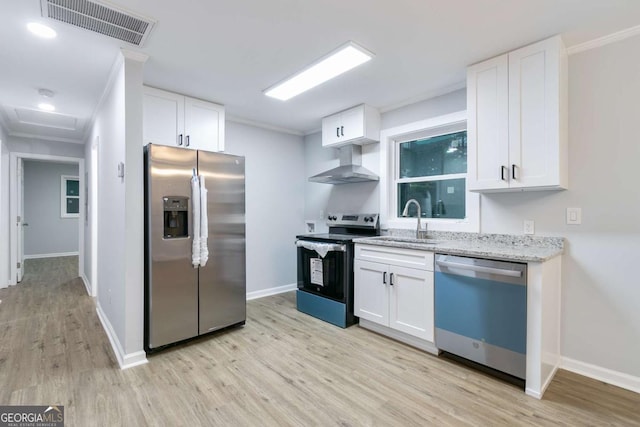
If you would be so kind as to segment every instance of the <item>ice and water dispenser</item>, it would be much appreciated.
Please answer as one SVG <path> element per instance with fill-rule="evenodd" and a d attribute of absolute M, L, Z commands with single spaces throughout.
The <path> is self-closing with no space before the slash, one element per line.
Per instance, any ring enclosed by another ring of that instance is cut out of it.
<path fill-rule="evenodd" d="M 164 239 L 182 238 L 188 237 L 188 197 L 173 196 L 163 197 L 164 227 L 163 235 Z"/>

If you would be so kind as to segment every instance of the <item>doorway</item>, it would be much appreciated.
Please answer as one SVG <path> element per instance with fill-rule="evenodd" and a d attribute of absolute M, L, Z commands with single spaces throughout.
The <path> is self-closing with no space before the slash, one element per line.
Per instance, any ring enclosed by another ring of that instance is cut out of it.
<path fill-rule="evenodd" d="M 85 204 L 85 172 L 84 159 L 49 155 L 43 155 L 28 153 L 10 153 L 10 160 L 9 188 L 10 196 L 10 278 L 9 285 L 15 285 L 21 281 L 24 273 L 25 247 L 24 232 L 29 223 L 25 222 L 24 211 L 24 172 L 25 162 L 46 162 L 46 164 L 71 164 L 77 166 L 77 175 L 67 175 L 56 181 L 56 187 L 60 186 L 60 192 L 56 192 L 60 200 L 60 217 L 77 218 L 77 245 L 78 259 L 78 273 L 82 278 L 84 274 L 84 230 L 86 213 L 84 208 Z M 52 238 L 50 233 L 46 233 L 38 238 L 46 245 L 35 250 L 47 250 L 46 241 Z M 92 293 L 85 280 L 88 294 Z M 53 254 L 64 255 L 64 253 L 55 252 Z M 43 255 L 35 253 L 30 255 Z"/>

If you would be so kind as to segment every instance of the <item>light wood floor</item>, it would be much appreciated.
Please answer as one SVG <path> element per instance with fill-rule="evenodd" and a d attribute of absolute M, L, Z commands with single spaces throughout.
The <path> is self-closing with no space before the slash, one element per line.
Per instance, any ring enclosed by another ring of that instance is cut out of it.
<path fill-rule="evenodd" d="M 134 426 L 155 425 L 178 426 L 212 425 L 231 426 L 310 426 L 509 425 L 640 425 L 640 395 L 560 370 L 541 402 L 529 397 L 522 390 L 455 363 L 425 353 L 354 326 L 344 330 L 295 311 L 295 293 L 289 293 L 248 302 L 247 326 L 152 355 L 148 364 L 123 371 L 119 369 L 97 317 L 93 301 L 76 275 L 76 257 L 28 261 L 24 283 L 0 292 L 0 404 L 64 404 L 68 426 Z"/>

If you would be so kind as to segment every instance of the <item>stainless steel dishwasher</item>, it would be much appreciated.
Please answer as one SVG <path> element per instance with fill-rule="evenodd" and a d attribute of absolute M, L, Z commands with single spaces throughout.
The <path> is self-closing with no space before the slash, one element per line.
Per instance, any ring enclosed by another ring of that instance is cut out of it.
<path fill-rule="evenodd" d="M 523 380 L 526 376 L 526 327 L 527 311 L 526 264 L 463 257 L 438 254 L 436 258 L 435 273 L 435 344 L 439 349 L 508 374 Z"/>

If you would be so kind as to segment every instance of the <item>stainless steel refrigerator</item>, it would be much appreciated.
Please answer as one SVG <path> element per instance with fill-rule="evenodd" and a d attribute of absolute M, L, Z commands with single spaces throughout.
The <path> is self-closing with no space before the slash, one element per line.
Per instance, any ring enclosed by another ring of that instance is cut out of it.
<path fill-rule="evenodd" d="M 144 151 L 145 178 L 145 350 L 151 351 L 167 345 L 235 325 L 244 324 L 246 319 L 245 224 L 245 159 L 239 156 L 149 144 Z M 205 266 L 194 267 L 192 263 L 193 223 L 193 207 L 191 179 L 194 174 L 203 176 L 208 194 L 206 210 L 208 218 L 208 261 Z"/>

